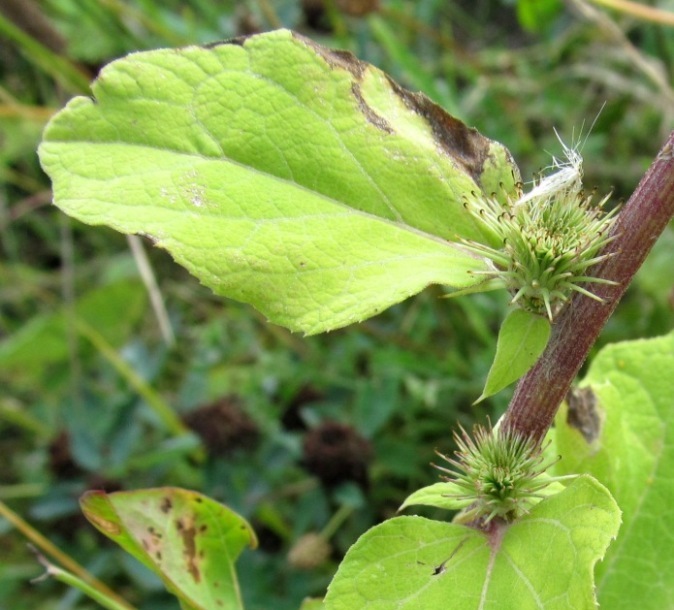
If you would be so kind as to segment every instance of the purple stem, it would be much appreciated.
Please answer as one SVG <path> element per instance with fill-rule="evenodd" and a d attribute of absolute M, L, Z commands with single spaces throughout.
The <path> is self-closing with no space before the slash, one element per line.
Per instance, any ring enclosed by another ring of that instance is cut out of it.
<path fill-rule="evenodd" d="M 588 274 L 614 281 L 616 285 L 594 284 L 591 290 L 605 301 L 598 302 L 576 292 L 556 319 L 547 347 L 535 365 L 519 382 L 502 423 L 501 430 L 515 431 L 541 442 L 553 421 L 556 413 L 594 342 L 654 244 L 674 215 L 674 131 L 669 138 L 633 194 L 620 212 L 611 230 L 615 238 L 604 250 L 617 253 L 598 264 Z"/>

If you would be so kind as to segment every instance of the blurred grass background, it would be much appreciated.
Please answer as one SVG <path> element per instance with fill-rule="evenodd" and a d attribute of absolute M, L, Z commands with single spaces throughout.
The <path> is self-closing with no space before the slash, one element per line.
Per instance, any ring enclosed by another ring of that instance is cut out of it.
<path fill-rule="evenodd" d="M 97 534 L 80 516 L 76 498 L 88 488 L 112 490 L 171 485 L 200 490 L 227 504 L 251 520 L 261 539 L 261 550 L 243 555 L 239 571 L 249 610 L 294 610 L 305 595 L 321 595 L 345 549 L 369 526 L 393 514 L 407 493 L 436 479 L 430 463 L 435 449 L 451 453 L 453 425 L 498 417 L 508 403 L 509 391 L 473 408 L 493 355 L 495 337 L 507 300 L 486 294 L 446 301 L 435 287 L 367 322 L 323 336 L 304 338 L 268 324 L 250 307 L 215 298 L 162 252 L 104 229 L 75 224 L 50 205 L 49 183 L 39 167 L 35 151 L 47 119 L 73 95 L 88 93 L 88 84 L 103 64 L 132 51 L 210 42 L 281 27 L 293 28 L 323 44 L 349 50 L 386 71 L 407 88 L 424 91 L 453 114 L 509 147 L 527 180 L 562 151 L 552 128 L 568 143 L 583 142 L 587 187 L 614 191 L 614 200 L 627 199 L 674 124 L 674 1 L 643 2 L 657 11 L 643 16 L 580 0 L 252 0 L 239 2 L 198 0 L 4 0 L 0 11 L 0 500 L 141 610 L 178 608 L 156 579 Z M 670 226 L 602 335 L 600 343 L 665 333 L 674 326 L 674 233 Z M 85 610 L 95 605 L 57 582 L 28 583 L 42 572 L 21 534 L 0 516 L 0 610 Z M 331 548 L 306 553 L 306 534 L 330 533 Z"/>

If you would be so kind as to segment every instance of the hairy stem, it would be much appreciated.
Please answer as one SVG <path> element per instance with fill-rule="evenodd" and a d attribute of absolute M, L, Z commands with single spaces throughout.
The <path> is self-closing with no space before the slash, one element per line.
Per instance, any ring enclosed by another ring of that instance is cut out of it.
<path fill-rule="evenodd" d="M 594 284 L 592 291 L 604 299 L 599 302 L 576 293 L 556 319 L 548 346 L 532 369 L 520 380 L 502 423 L 501 429 L 515 431 L 541 442 L 553 421 L 556 413 L 595 340 L 657 239 L 674 215 L 674 131 L 668 140 L 616 220 L 610 233 L 616 237 L 604 250 L 616 253 L 592 269 L 589 275 L 614 281 L 615 285 Z"/>

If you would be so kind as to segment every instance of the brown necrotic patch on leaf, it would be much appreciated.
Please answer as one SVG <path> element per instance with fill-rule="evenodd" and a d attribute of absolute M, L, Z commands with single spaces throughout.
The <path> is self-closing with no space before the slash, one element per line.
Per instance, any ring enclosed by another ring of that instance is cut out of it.
<path fill-rule="evenodd" d="M 201 582 L 201 573 L 199 565 L 200 558 L 198 553 L 196 544 L 197 532 L 193 519 L 180 518 L 176 520 L 175 525 L 181 539 L 183 546 L 182 552 L 185 562 L 187 570 L 196 583 Z"/>
<path fill-rule="evenodd" d="M 568 405 L 567 422 L 569 426 L 578 430 L 589 444 L 596 440 L 599 436 L 601 429 L 601 418 L 597 406 L 597 399 L 591 387 L 586 387 L 582 388 L 571 388 L 566 397 L 566 401 Z"/>
<path fill-rule="evenodd" d="M 387 75 L 387 79 L 392 90 L 410 110 L 423 118 L 429 125 L 440 150 L 463 168 L 473 179 L 476 183 L 480 184 L 485 163 L 488 159 L 492 142 L 480 134 L 476 129 L 469 127 L 449 114 L 441 107 L 421 92 L 410 92 Z M 370 66 L 347 51 L 328 49 L 294 32 L 294 37 L 313 50 L 325 60 L 329 66 L 346 70 L 354 77 L 352 92 L 358 103 L 359 108 L 369 122 L 388 133 L 394 133 L 394 129 L 385 119 L 377 114 L 364 100 L 360 90 L 360 83 Z"/>
<path fill-rule="evenodd" d="M 403 101 L 408 108 L 425 119 L 431 127 L 433 135 L 439 147 L 446 155 L 462 165 L 463 169 L 471 176 L 476 183 L 480 184 L 484 165 L 489 156 L 491 141 L 484 137 L 474 128 L 469 127 L 448 113 L 424 94 L 419 92 L 412 92 L 402 87 L 387 75 L 388 82 L 393 90 Z"/>
<path fill-rule="evenodd" d="M 388 122 L 374 111 L 366 102 L 362 96 L 361 89 L 358 83 L 354 82 L 352 85 L 352 92 L 358 104 L 359 109 L 365 118 L 373 125 L 379 129 L 388 133 L 394 133 L 394 130 Z"/>

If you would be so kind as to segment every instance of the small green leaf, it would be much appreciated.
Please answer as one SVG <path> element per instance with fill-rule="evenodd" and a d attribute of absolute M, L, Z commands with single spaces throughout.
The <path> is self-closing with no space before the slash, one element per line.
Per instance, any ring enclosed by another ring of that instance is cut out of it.
<path fill-rule="evenodd" d="M 476 402 L 480 401 L 498 392 L 525 374 L 533 365 L 546 347 L 550 334 L 551 326 L 547 318 L 521 309 L 514 309 L 506 317 L 499 332 L 497 343 L 495 359 L 489 371 L 483 392 Z"/>
<path fill-rule="evenodd" d="M 457 510 L 465 506 L 455 498 L 447 497 L 448 494 L 461 494 L 462 490 L 456 484 L 449 482 L 439 482 L 415 491 L 409 496 L 405 500 L 398 510 L 401 511 L 409 506 L 422 505 L 435 507 L 450 510 Z"/>
<path fill-rule="evenodd" d="M 445 113 L 425 96 L 405 91 L 380 71 L 344 52 L 333 52 L 289 31 L 278 31 L 205 48 L 195 47 L 133 54 L 104 68 L 92 88 L 94 99 L 77 97 L 48 124 L 40 150 L 41 163 L 53 180 L 55 205 L 83 222 L 108 225 L 121 232 L 147 234 L 216 293 L 252 304 L 273 322 L 313 334 L 365 319 L 435 283 L 462 289 L 477 283 L 487 263 L 456 244 L 460 239 L 485 240 L 484 229 L 463 207 L 466 196 L 495 189 L 496 197 L 516 196 L 519 173 L 507 150 Z"/>
<path fill-rule="evenodd" d="M 570 407 L 560 410 L 552 436 L 555 449 L 562 457 L 556 468 L 557 473 L 586 472 L 594 475 L 608 487 L 623 511 L 624 527 L 597 570 L 597 593 L 601 607 L 613 610 L 658 610 L 674 607 L 674 520 L 671 515 L 674 504 L 674 486 L 671 481 L 674 467 L 674 332 L 663 337 L 619 343 L 604 348 L 595 358 L 582 384 L 581 392 L 574 395 Z"/>
<path fill-rule="evenodd" d="M 461 525 L 428 520 L 420 517 L 398 517 L 387 521 L 364 534 L 348 552 L 328 590 L 324 603 L 326 610 L 422 610 L 434 608 L 454 608 L 462 610 L 560 610 L 596 608 L 593 583 L 593 569 L 618 531 L 621 513 L 607 490 L 590 476 L 578 477 L 563 491 L 542 501 L 526 516 L 509 525 L 495 523 L 491 532 L 487 533 Z"/>
<path fill-rule="evenodd" d="M 169 591 L 177 596 L 185 610 L 242 610 L 243 606 L 235 571 L 235 561 L 246 546 L 255 547 L 257 543 L 255 534 L 246 521 L 224 506 L 198 493 L 176 488 L 161 488 L 108 494 L 104 492 L 87 492 L 80 501 L 85 517 L 97 528 L 161 577 Z"/>

